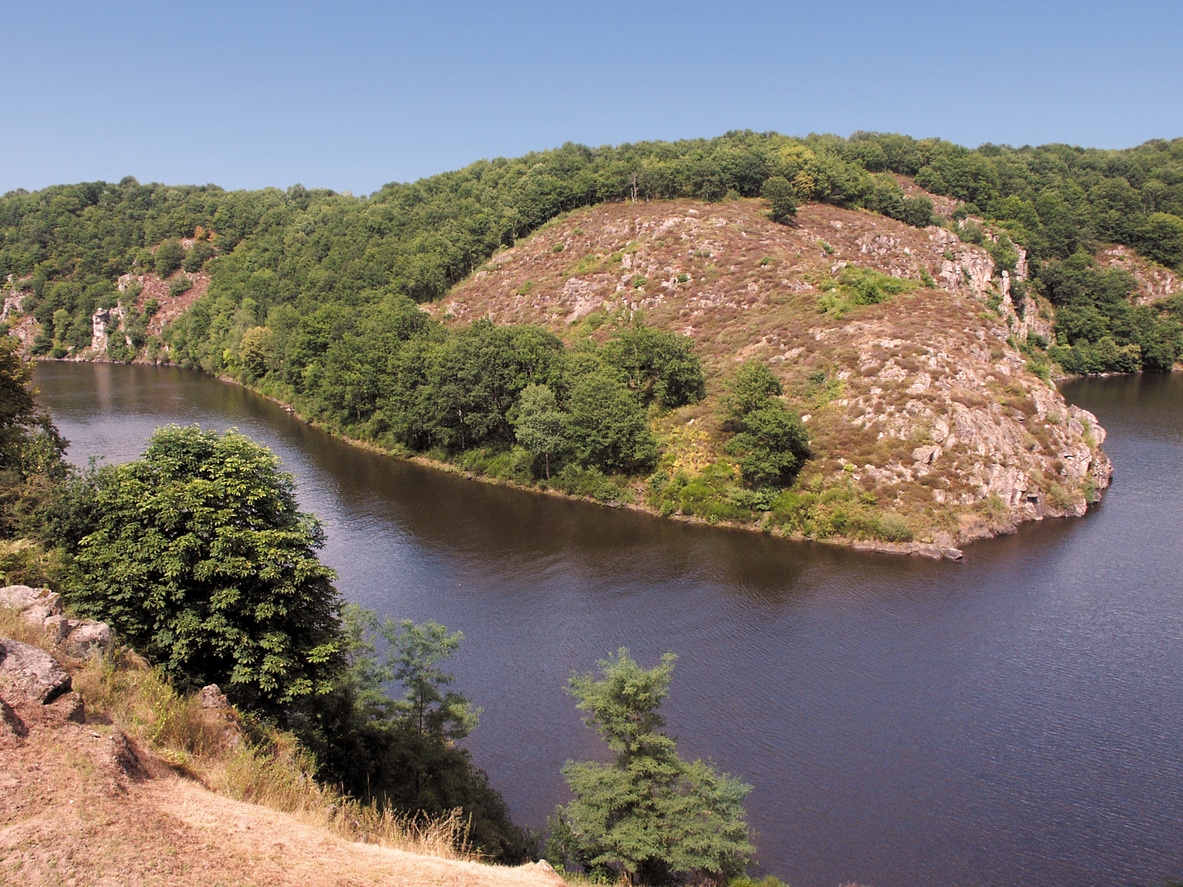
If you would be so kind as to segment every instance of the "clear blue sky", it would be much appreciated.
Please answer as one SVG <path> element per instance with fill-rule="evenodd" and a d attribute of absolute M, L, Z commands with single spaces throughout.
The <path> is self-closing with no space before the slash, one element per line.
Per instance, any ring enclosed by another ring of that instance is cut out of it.
<path fill-rule="evenodd" d="M 217 184 L 230 189 L 302 185 L 367 194 L 389 181 L 408 181 L 496 156 L 514 156 L 572 141 L 594 146 L 644 140 L 713 137 L 732 129 L 848 135 L 857 129 L 943 137 L 963 145 L 1068 143 L 1109 149 L 1183 135 L 1183 4 L 1178 0 L 971 2 L 823 0 L 780 2 L 460 2 L 79 2 L 3 0 L 0 4 L 0 191 L 133 175 L 143 182 Z"/>

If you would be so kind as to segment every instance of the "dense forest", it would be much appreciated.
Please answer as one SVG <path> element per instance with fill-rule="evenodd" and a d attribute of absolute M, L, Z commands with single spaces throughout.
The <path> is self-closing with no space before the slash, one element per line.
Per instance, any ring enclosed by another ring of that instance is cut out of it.
<path fill-rule="evenodd" d="M 703 397 L 703 371 L 685 339 L 638 324 L 567 347 L 549 332 L 529 327 L 449 326 L 416 307 L 439 298 L 496 252 L 566 211 L 598 203 L 687 197 L 713 201 L 763 196 L 776 220 L 791 224 L 798 202 L 811 201 L 870 210 L 918 227 L 941 221 L 923 190 L 958 201 L 951 223 L 961 237 L 987 247 L 999 269 L 1015 269 L 1018 244 L 1028 252 L 1031 288 L 1057 309 L 1053 340 L 1020 343 L 1071 373 L 1170 369 L 1183 355 L 1183 295 L 1135 306 L 1131 273 L 1098 265 L 1093 254 L 1101 244 L 1122 244 L 1168 269 L 1183 265 L 1183 140 L 1156 141 L 1121 152 L 1064 146 L 964 148 L 944 141 L 860 132 L 849 138 L 733 132 L 717 139 L 590 148 L 572 144 L 519 158 L 488 160 L 410 184 L 390 184 L 366 198 L 301 188 L 239 193 L 204 187 L 91 183 L 7 194 L 0 201 L 0 273 L 40 325 L 33 352 L 58 357 L 87 352 L 95 311 L 111 311 L 106 358 L 164 360 L 239 379 L 329 427 L 397 451 L 419 452 L 512 479 L 609 499 L 628 476 L 653 469 L 658 447 L 645 417 Z M 743 477 L 754 488 L 788 483 L 809 446 L 794 418 L 764 412 L 728 420 L 732 451 L 752 467 Z M 209 275 L 208 291 L 158 336 L 148 332 L 159 301 L 141 298 L 135 276 L 148 272 L 168 280 L 170 294 L 184 293 L 196 274 Z M 767 469 L 774 453 L 790 453 L 784 471 Z"/>

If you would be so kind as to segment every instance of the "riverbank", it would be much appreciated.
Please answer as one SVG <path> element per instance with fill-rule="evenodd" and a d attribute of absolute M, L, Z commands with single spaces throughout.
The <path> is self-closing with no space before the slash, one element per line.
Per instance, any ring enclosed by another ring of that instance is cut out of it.
<path fill-rule="evenodd" d="M 326 368 L 316 363 L 317 390 L 301 391 L 269 326 L 249 327 L 260 353 L 239 367 L 230 351 L 210 367 L 236 366 L 220 377 L 284 404 L 304 420 L 360 446 L 485 481 L 639 511 L 674 519 L 897 554 L 955 558 L 964 545 L 1049 517 L 1079 516 L 1101 496 L 1112 475 L 1096 416 L 1067 404 L 1049 380 L 1050 367 L 1040 345 L 1051 333 L 1045 305 L 1028 292 L 1015 302 L 1027 269 L 1021 248 L 1013 271 L 997 271 L 990 251 L 944 226 L 917 228 L 871 213 L 812 203 L 801 208 L 792 227 L 769 222 L 762 201 L 738 200 L 715 204 L 692 201 L 602 205 L 562 215 L 487 263 L 425 311 L 439 318 L 441 338 L 477 319 L 553 333 L 571 350 L 602 346 L 613 336 L 644 324 L 689 342 L 706 378 L 706 398 L 667 410 L 650 407 L 647 419 L 659 455 L 637 476 L 613 475 L 577 463 L 546 478 L 537 454 L 509 445 L 514 406 L 500 405 L 501 431 L 452 456 L 409 415 L 419 393 L 395 391 L 386 358 L 403 346 L 397 338 L 375 356 L 375 336 L 398 325 L 426 323 L 412 306 L 377 310 L 360 334 L 356 317 L 317 348 L 335 353 L 334 367 L 354 359 L 350 403 L 364 391 L 364 407 L 343 411 L 328 404 L 346 398 Z M 777 402 L 801 418 L 812 453 L 789 487 L 755 485 L 742 476 L 726 405 L 739 365 L 754 362 L 768 367 L 782 393 Z M 301 321 L 287 318 L 288 340 Z M 305 335 L 326 335 L 321 323 Z"/>
<path fill-rule="evenodd" d="M 797 884 L 1001 884 L 1127 883 L 1178 876 L 1183 835 L 1158 812 L 1179 807 L 1183 783 L 1169 725 L 1178 721 L 1183 658 L 1157 655 L 1183 637 L 1172 576 L 1180 562 L 1180 375 L 1082 380 L 1066 385 L 1064 395 L 1103 419 L 1120 480 L 1085 518 L 1025 525 L 1019 533 L 973 545 L 962 563 L 874 555 L 826 544 L 789 544 L 765 535 L 663 521 L 625 509 L 590 508 L 550 496 L 531 496 L 367 452 L 313 430 L 274 404 L 204 375 L 146 367 L 50 364 L 38 367 L 38 384 L 82 466 L 90 453 L 121 461 L 137 457 L 155 426 L 172 423 L 239 429 L 276 452 L 295 475 L 302 510 L 321 516 L 327 541 L 322 553 L 346 599 L 395 619 L 434 620 L 465 633 L 455 683 L 485 714 L 466 745 L 510 804 L 515 820 L 537 830 L 569 795 L 560 771 L 566 760 L 588 758 L 590 734 L 563 688 L 569 678 L 623 645 L 647 665 L 669 649 L 680 657 L 667 722 L 687 750 L 755 786 L 749 807 L 764 869 Z"/>

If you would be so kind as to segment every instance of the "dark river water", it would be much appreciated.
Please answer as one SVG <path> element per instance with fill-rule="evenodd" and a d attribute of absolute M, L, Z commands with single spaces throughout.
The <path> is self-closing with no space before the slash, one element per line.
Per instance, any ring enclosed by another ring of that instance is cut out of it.
<path fill-rule="evenodd" d="M 569 676 L 624 645 L 646 666 L 668 650 L 679 656 L 666 712 L 683 756 L 706 758 L 755 786 L 746 805 L 757 834 L 760 866 L 799 887 L 941 885 L 1149 885 L 1183 877 L 1183 377 L 1158 377 L 1074 382 L 1065 395 L 1096 413 L 1107 430 L 1116 479 L 1103 504 L 1083 519 L 1044 522 L 1005 538 L 970 546 L 962 564 L 872 555 L 724 530 L 685 526 L 640 515 L 495 488 L 372 455 L 309 428 L 266 401 L 197 374 L 174 369 L 43 363 L 35 377 L 77 463 L 96 453 L 114 461 L 137 457 L 154 427 L 169 422 L 238 429 L 272 448 L 298 480 L 300 502 L 323 519 L 329 539 L 322 556 L 338 571 L 342 595 L 387 615 L 440 621 L 466 635 L 454 664 L 460 687 L 484 712 L 468 745 L 520 822 L 538 828 L 566 795 L 559 769 L 566 760 L 603 754 L 563 689 Z"/>

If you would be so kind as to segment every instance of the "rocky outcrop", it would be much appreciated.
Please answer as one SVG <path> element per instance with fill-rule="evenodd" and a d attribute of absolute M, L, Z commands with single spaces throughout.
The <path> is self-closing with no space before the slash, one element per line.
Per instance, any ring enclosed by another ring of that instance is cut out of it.
<path fill-rule="evenodd" d="M 211 684 L 202 688 L 197 695 L 198 704 L 204 724 L 213 735 L 214 741 L 220 748 L 237 748 L 244 742 L 244 733 L 240 717 L 217 685 Z"/>
<path fill-rule="evenodd" d="M 71 682 L 69 674 L 51 655 L 40 648 L 8 638 L 0 638 L 0 696 L 11 705 L 26 700 L 47 704 L 70 690 Z"/>
<path fill-rule="evenodd" d="M 677 201 L 663 204 L 609 205 L 578 211 L 491 259 L 483 269 L 455 288 L 437 309 L 462 322 L 485 316 L 499 323 L 544 324 L 559 335 L 599 336 L 643 310 L 645 323 L 674 330 L 693 339 L 716 397 L 742 360 L 765 360 L 782 382 L 788 405 L 799 412 L 809 431 L 813 455 L 798 483 L 817 494 L 846 495 L 877 512 L 848 542 L 883 550 L 952 558 L 962 542 L 1010 530 L 1024 521 L 1083 513 L 1108 485 L 1112 468 L 1101 448 L 1105 434 L 1093 414 L 1068 404 L 1052 383 L 1036 374 L 1022 349 L 1032 337 L 1049 342 L 1052 324 L 1022 285 L 1029 270 L 1025 251 L 1015 246 L 1014 270 L 999 271 L 985 246 L 963 241 L 953 227 L 914 228 L 875 214 L 813 204 L 801 207 L 793 226 L 771 224 L 761 201 L 710 204 Z M 831 312 L 824 301 L 850 266 L 916 282 L 915 290 L 880 303 Z M 703 466 L 721 456 L 723 432 L 709 427 L 719 410 L 708 401 L 669 425 L 674 431 L 705 428 Z M 889 515 L 887 538 L 867 539 L 870 524 Z M 680 453 L 672 459 L 680 470 L 690 471 Z"/>
<path fill-rule="evenodd" d="M 1139 305 L 1147 305 L 1183 292 L 1183 282 L 1175 272 L 1138 255 L 1132 248 L 1120 245 L 1112 245 L 1098 251 L 1097 259 L 1101 267 L 1125 271 L 1132 275 L 1135 283 L 1134 302 Z"/>
<path fill-rule="evenodd" d="M 22 585 L 0 587 L 0 604 L 18 612 L 28 624 L 41 628 L 52 645 L 64 655 L 76 659 L 110 655 L 114 647 L 114 634 L 106 623 L 93 620 L 68 618 L 64 614 L 60 595 L 45 588 L 33 588 Z"/>
<path fill-rule="evenodd" d="M 92 327 L 92 337 L 90 345 L 90 352 L 95 355 L 105 355 L 109 342 L 109 330 L 116 325 L 122 325 L 126 317 L 126 311 L 120 303 L 111 308 L 100 308 L 95 310 L 91 317 Z M 125 334 L 124 339 L 130 346 L 130 340 Z"/>

